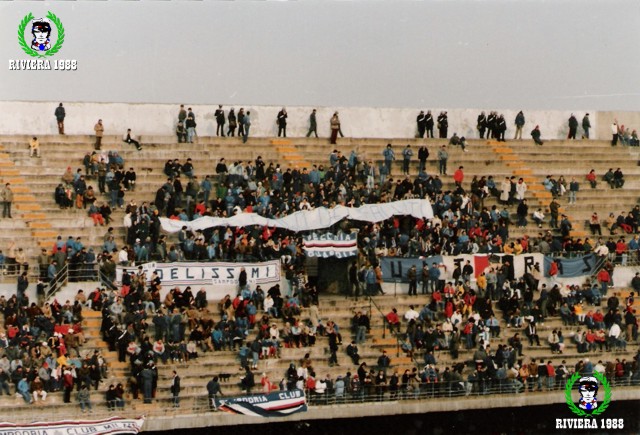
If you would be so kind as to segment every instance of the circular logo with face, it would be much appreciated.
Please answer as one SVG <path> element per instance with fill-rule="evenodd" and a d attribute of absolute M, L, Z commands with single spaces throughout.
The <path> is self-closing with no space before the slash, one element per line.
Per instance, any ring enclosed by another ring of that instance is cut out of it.
<path fill-rule="evenodd" d="M 592 376 L 582 376 L 576 372 L 567 382 L 565 389 L 565 396 L 566 402 L 572 412 L 577 415 L 583 417 L 589 417 L 601 414 L 606 410 L 611 401 L 611 387 L 605 376 L 595 371 Z M 579 394 L 578 402 L 574 402 L 572 396 L 572 392 L 575 386 Z M 598 397 L 601 385 L 604 397 L 601 403 Z"/>
<path fill-rule="evenodd" d="M 32 13 L 27 14 L 20 23 L 18 30 L 18 42 L 24 52 L 30 56 L 40 58 L 55 55 L 62 47 L 65 37 L 64 27 L 59 19 L 56 15 L 49 11 L 45 18 L 35 18 Z"/>

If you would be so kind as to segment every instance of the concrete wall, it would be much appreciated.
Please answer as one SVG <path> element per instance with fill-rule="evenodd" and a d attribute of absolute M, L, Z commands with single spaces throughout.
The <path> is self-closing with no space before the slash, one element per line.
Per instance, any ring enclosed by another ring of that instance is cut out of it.
<path fill-rule="evenodd" d="M 549 416 L 547 423 L 551 424 L 557 418 L 568 417 L 564 396 L 560 391 L 554 392 L 542 392 L 535 394 L 499 395 L 475 397 L 440 398 L 436 400 L 425 400 L 369 403 L 365 404 L 350 404 L 316 407 L 310 407 L 307 413 L 298 413 L 283 417 L 273 418 L 257 418 L 252 416 L 234 415 L 221 412 L 216 413 L 166 416 L 157 417 L 153 416 L 148 417 L 143 426 L 142 431 L 163 431 L 189 428 L 230 426 L 252 424 L 258 425 L 267 423 L 305 421 L 317 419 L 341 419 L 346 418 L 420 414 L 438 412 L 464 411 L 474 409 L 487 409 L 489 414 L 491 408 L 529 407 L 539 405 L 558 404 L 558 414 Z M 617 403 L 626 400 L 637 400 L 640 396 L 640 390 L 632 388 L 616 388 L 614 399 Z M 255 431 L 260 431 L 258 426 Z"/>
<path fill-rule="evenodd" d="M 596 130 L 599 139 L 612 139 L 611 125 L 615 119 L 620 124 L 630 128 L 631 130 L 640 128 L 640 112 L 618 112 L 605 111 L 601 112 L 598 112 L 598 117 L 599 121 Z"/>
<path fill-rule="evenodd" d="M 66 134 L 82 134 L 93 135 L 93 125 L 102 118 L 106 135 L 122 135 L 129 127 L 138 135 L 173 135 L 179 107 L 175 105 L 157 104 L 77 103 L 64 103 L 67 114 L 65 129 Z M 386 138 L 401 138 L 414 137 L 416 130 L 415 120 L 421 108 L 320 108 L 317 113 L 318 133 L 326 138 L 330 133 L 329 120 L 334 111 L 339 111 L 343 133 L 349 137 Z M 49 134 L 58 133 L 53 113 L 59 102 L 6 102 L 0 102 L 0 134 Z M 544 139 L 563 139 L 568 133 L 567 121 L 571 113 L 567 111 L 527 111 L 524 138 L 530 138 L 529 133 L 535 125 L 539 125 Z M 629 112 L 617 113 L 586 110 L 575 113 L 580 122 L 585 112 L 589 112 L 593 129 L 592 138 L 606 139 L 610 137 L 610 119 L 615 116 L 626 125 L 640 126 L 640 112 Z M 469 138 L 477 137 L 476 119 L 481 109 L 452 109 L 431 108 L 434 119 L 441 110 L 448 110 L 450 136 L 454 132 Z M 276 116 L 281 107 L 244 105 L 245 111 L 250 109 L 252 118 L 251 135 L 265 137 L 277 136 Z M 306 135 L 311 107 L 288 107 L 288 136 L 294 137 Z M 192 105 L 196 117 L 198 135 L 211 136 L 215 135 L 216 124 L 213 114 L 218 105 Z M 518 110 L 502 110 L 508 125 L 507 138 L 512 138 L 514 134 L 514 120 Z M 241 105 L 236 105 L 236 114 Z M 230 107 L 224 106 L 227 113 Z"/>

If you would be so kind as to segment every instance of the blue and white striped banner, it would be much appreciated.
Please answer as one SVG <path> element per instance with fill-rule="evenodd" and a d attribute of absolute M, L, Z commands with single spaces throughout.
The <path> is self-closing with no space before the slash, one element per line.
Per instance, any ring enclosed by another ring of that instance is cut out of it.
<path fill-rule="evenodd" d="M 285 391 L 231 398 L 214 399 L 216 406 L 221 410 L 229 413 L 246 415 L 258 417 L 283 417 L 294 413 L 307 411 L 306 398 L 303 390 L 294 390 L 290 391 Z"/>
<path fill-rule="evenodd" d="M 357 233 L 353 232 L 348 234 L 341 232 L 337 234 L 329 233 L 319 234 L 315 232 L 308 235 L 304 236 L 303 248 L 309 257 L 319 257 L 326 258 L 331 257 L 344 258 L 357 255 Z"/>

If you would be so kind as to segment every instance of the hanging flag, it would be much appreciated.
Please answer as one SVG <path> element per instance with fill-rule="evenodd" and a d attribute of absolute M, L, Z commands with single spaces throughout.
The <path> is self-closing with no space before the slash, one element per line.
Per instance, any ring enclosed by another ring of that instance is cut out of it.
<path fill-rule="evenodd" d="M 571 258 L 554 257 L 544 256 L 544 270 L 545 276 L 549 276 L 549 270 L 552 262 L 556 263 L 558 267 L 558 277 L 562 278 L 579 277 L 593 275 L 604 261 L 603 259 L 598 260 L 594 254 L 590 253 L 579 257 Z"/>
<path fill-rule="evenodd" d="M 303 237 L 303 247 L 308 257 L 319 257 L 326 258 L 331 257 L 344 258 L 357 255 L 357 233 L 353 232 L 348 234 L 340 232 L 339 234 L 327 233 L 321 234 L 314 232 Z"/>
<path fill-rule="evenodd" d="M 233 398 L 218 398 L 214 399 L 216 405 L 220 410 L 235 414 L 239 414 L 260 417 L 280 417 L 289 415 L 294 413 L 307 411 L 306 398 L 303 390 L 290 390 L 292 391 L 277 392 L 247 396 L 241 396 Z"/>
<path fill-rule="evenodd" d="M 98 420 L 66 420 L 54 422 L 40 422 L 21 424 L 17 424 L 5 422 L 0 422 L 0 435 L 27 434 L 136 434 L 141 431 L 145 418 L 144 416 L 135 419 L 128 419 L 116 417 Z"/>

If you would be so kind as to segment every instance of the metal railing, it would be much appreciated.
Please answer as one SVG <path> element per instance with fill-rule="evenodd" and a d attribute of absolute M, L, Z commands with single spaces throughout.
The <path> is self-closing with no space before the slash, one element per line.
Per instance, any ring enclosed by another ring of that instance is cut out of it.
<path fill-rule="evenodd" d="M 564 397 L 566 379 L 555 381 L 550 387 L 543 378 L 541 391 L 535 382 L 531 389 L 508 380 L 439 382 L 440 383 L 420 383 L 410 388 L 400 385 L 397 389 L 387 386 L 365 386 L 355 392 L 346 387 L 337 391 L 333 388 L 321 394 L 305 391 L 308 407 L 319 407 L 349 404 L 367 406 L 374 402 L 397 403 L 417 401 L 427 402 L 436 399 L 456 399 L 468 397 L 507 396 L 538 395 L 540 391 Z M 127 399 L 124 408 L 108 409 L 101 393 L 91 393 L 92 409 L 91 418 L 99 418 L 117 416 L 125 418 L 137 418 L 143 413 L 147 418 L 162 417 L 171 417 L 181 415 L 215 415 L 203 386 L 203 394 L 184 395 L 180 397 L 180 407 L 172 407 L 173 399 L 169 396 L 153 399 L 152 405 L 143 405 L 142 396 L 138 399 Z M 28 413 L 15 412 L 12 416 L 12 423 L 33 422 L 36 418 L 40 421 L 55 421 L 76 416 L 80 406 L 76 403 L 68 404 L 56 403 L 56 406 L 39 406 Z M 640 386 L 640 376 L 609 379 L 612 390 L 631 388 L 635 390 Z M 219 399 L 238 397 L 239 396 L 219 396 Z M 262 394 L 257 392 L 252 395 Z"/>
<path fill-rule="evenodd" d="M 386 316 L 382 311 L 371 295 L 368 295 L 369 301 L 369 312 L 372 318 L 373 316 L 373 306 L 382 318 L 383 322 L 383 332 L 382 339 L 386 338 L 386 334 L 387 326 L 389 329 L 389 333 L 393 335 L 396 340 L 396 357 L 400 356 L 402 341 L 398 335 L 398 332 L 394 333 L 391 327 L 388 323 Z M 415 366 L 418 365 L 413 357 L 413 353 L 411 353 L 411 358 Z"/>
<path fill-rule="evenodd" d="M 101 278 L 102 272 L 101 272 L 97 263 L 86 263 L 80 264 L 66 263 L 57 273 L 54 278 L 49 281 L 49 285 L 44 299 L 48 299 L 53 296 L 65 285 L 70 282 L 89 282 L 102 281 Z"/>

